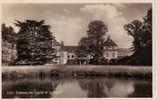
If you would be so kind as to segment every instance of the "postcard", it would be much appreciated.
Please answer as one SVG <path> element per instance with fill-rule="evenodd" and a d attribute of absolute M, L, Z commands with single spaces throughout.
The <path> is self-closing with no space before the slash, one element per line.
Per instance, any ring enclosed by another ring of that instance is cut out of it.
<path fill-rule="evenodd" d="M 154 88 L 153 83 L 153 76 L 154 66 L 153 62 L 154 58 L 153 50 L 156 48 L 153 46 L 154 32 L 153 28 L 154 26 L 154 18 L 153 14 L 154 10 L 153 1 L 147 2 L 127 2 L 123 0 L 125 2 L 107 2 L 103 1 L 87 2 L 65 2 L 67 1 L 59 2 L 33 2 L 33 0 L 30 2 L 5 2 L 1 3 L 1 73 L 2 77 L 1 84 L 1 95 L 3 99 L 53 99 L 70 98 L 68 99 L 76 98 L 80 99 L 83 98 L 92 99 L 90 98 L 105 99 L 112 98 L 118 100 L 118 98 L 123 98 L 127 100 L 130 98 L 154 100 L 153 95 Z"/>

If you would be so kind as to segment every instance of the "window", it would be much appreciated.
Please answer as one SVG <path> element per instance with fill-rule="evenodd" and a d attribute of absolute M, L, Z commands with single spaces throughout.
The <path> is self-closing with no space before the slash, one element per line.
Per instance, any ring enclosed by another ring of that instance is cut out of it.
<path fill-rule="evenodd" d="M 112 57 L 116 57 L 116 53 L 114 51 L 112 54 Z"/>
<path fill-rule="evenodd" d="M 70 58 L 70 55 L 68 55 L 68 58 Z"/>
<path fill-rule="evenodd" d="M 110 54 L 106 53 L 106 57 L 110 56 L 108 55 Z"/>
<path fill-rule="evenodd" d="M 74 55 L 71 55 L 71 58 L 74 58 Z"/>
<path fill-rule="evenodd" d="M 112 53 L 112 57 L 115 57 L 115 53 Z"/>

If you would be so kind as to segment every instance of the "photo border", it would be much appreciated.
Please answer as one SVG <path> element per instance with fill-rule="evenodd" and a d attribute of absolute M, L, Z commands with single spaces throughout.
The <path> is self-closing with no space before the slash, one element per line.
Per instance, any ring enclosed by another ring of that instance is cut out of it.
<path fill-rule="evenodd" d="M 9 4 L 20 3 L 24 4 L 26 3 L 41 4 L 45 3 L 58 4 L 62 4 L 62 3 L 66 4 L 71 4 L 75 3 L 82 4 L 80 3 L 86 4 L 105 3 L 152 3 L 153 15 L 153 29 L 152 33 L 153 45 L 152 49 L 153 51 L 153 57 L 152 74 L 152 92 L 153 90 L 152 98 L 53 98 L 43 99 L 42 97 L 42 100 L 72 100 L 88 100 L 90 99 L 95 100 L 99 99 L 104 100 L 155 100 L 157 99 L 156 95 L 157 95 L 156 89 L 157 79 L 156 74 L 157 70 L 156 65 L 157 65 L 157 61 L 156 57 L 157 57 L 156 53 L 157 49 L 157 42 L 156 37 L 157 37 L 156 33 L 157 31 L 156 29 L 157 25 L 156 21 L 157 23 L 156 17 L 157 13 L 156 7 L 157 1 L 155 0 L 111 0 L 113 1 L 109 0 L 1 0 L 0 3 L 0 23 L 1 21 L 2 9 L 1 5 L 4 4 Z M 1 72 L 2 68 L 1 66 L 0 68 L 0 85 L 2 86 Z M 30 98 L 26 100 L 41 100 L 40 98 Z M 2 98 L 2 91 L 0 91 L 0 98 Z M 0 43 L 0 51 L 1 49 L 1 41 Z M 0 60 L 1 58 L 1 51 L 0 53 Z M 5 100 L 11 100 L 9 99 L 2 99 Z M 1 59 L 0 64 L 0 65 L 2 64 Z M 2 87 L 0 87 L 0 90 L 2 90 Z M 20 98 L 20 100 L 23 100 L 23 98 Z M 1 29 L 0 27 L 0 31 L 1 33 Z M 0 34 L 0 38 L 1 40 L 1 36 Z"/>

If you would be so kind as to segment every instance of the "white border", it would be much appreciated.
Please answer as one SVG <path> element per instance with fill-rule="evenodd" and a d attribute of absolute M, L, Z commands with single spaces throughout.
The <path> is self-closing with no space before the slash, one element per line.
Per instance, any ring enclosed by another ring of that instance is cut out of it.
<path fill-rule="evenodd" d="M 156 54 L 157 46 L 157 42 L 156 37 L 157 37 L 156 33 L 157 31 L 156 27 L 157 29 L 157 25 L 156 21 L 157 22 L 156 18 L 157 12 L 156 6 L 157 2 L 156 0 L 0 0 L 0 20 L 1 18 L 1 4 L 6 3 L 10 4 L 11 3 L 55 3 L 53 4 L 58 3 L 62 3 L 66 4 L 67 2 L 67 4 L 72 3 L 91 3 L 89 4 L 96 3 L 152 3 L 153 13 L 153 36 L 152 34 L 153 38 L 153 69 L 152 67 L 153 73 L 153 94 L 152 98 L 56 98 L 42 99 L 43 100 L 51 100 L 49 99 L 58 100 L 75 100 L 73 99 L 78 100 L 86 100 L 90 99 L 95 100 L 99 99 L 104 100 L 155 100 L 157 99 L 156 95 L 157 95 L 156 89 L 157 79 L 156 75 L 157 69 L 156 67 L 157 63 Z M 0 52 L 1 50 L 1 41 L 0 43 Z M 0 82 L 0 91 L 1 89 L 1 80 Z M 1 98 L 1 90 L 0 92 L 0 100 Z M 34 100 L 42 100 L 40 99 L 33 99 Z M 1 58 L 1 51 L 0 53 L 0 60 Z M 0 75 L 0 81 L 1 79 L 1 73 Z M 30 99 L 27 100 L 32 100 L 32 99 L 31 97 Z M 3 99 L 6 100 L 11 100 L 9 99 Z M 1 59 L 0 61 L 0 66 L 1 64 Z M 0 31 L 1 33 L 1 29 L 0 27 Z M 1 40 L 1 36 L 0 34 L 0 38 Z M 16 98 L 15 98 L 16 100 L 18 99 Z M 1 66 L 0 69 L 1 71 Z M 19 99 L 22 100 L 24 99 Z M 0 21 L 1 23 L 1 19 Z"/>
<path fill-rule="evenodd" d="M 154 0 L 1 0 L 0 2 L 3 3 L 145 3 L 143 2 L 148 3 L 156 1 Z"/>

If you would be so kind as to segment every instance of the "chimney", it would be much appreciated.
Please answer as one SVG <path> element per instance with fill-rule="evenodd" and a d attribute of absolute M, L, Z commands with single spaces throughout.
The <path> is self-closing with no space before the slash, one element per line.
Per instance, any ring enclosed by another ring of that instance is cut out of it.
<path fill-rule="evenodd" d="M 61 41 L 61 48 L 65 47 L 64 46 L 64 41 Z"/>

